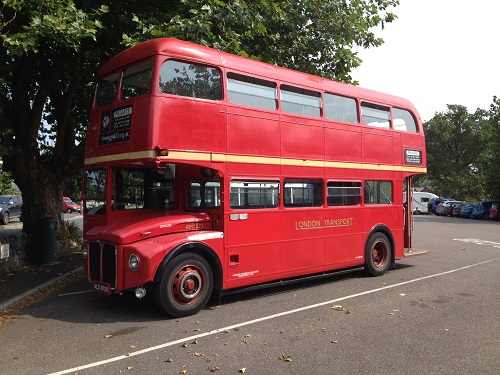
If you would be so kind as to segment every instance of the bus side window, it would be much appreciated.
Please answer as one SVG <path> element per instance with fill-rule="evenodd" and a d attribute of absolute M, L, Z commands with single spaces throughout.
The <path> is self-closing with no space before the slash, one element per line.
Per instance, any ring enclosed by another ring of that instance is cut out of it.
<path fill-rule="evenodd" d="M 317 207 L 322 205 L 323 184 L 323 180 L 303 179 L 285 179 L 284 184 L 284 207 Z"/>
<path fill-rule="evenodd" d="M 282 112 L 314 117 L 321 117 L 321 112 L 322 106 L 320 93 L 315 91 L 309 90 L 287 85 L 281 85 L 280 90 Z"/>
<path fill-rule="evenodd" d="M 182 62 L 172 60 L 168 60 L 163 63 L 160 72 L 159 88 L 162 93 L 202 99 L 206 99 L 219 101 L 222 100 L 222 92 L 221 75 L 218 69 L 211 67 L 192 63 Z"/>
<path fill-rule="evenodd" d="M 227 79 L 228 99 L 230 103 L 238 104 L 258 108 L 273 110 L 277 110 L 277 95 L 276 84 L 273 82 L 228 72 L 227 75 Z"/>
<path fill-rule="evenodd" d="M 329 181 L 327 188 L 328 206 L 352 206 L 359 205 L 361 201 L 361 182 L 339 181 Z"/>
<path fill-rule="evenodd" d="M 362 123 L 369 126 L 388 129 L 390 128 L 390 113 L 389 108 L 384 106 L 368 103 L 363 102 L 361 106 L 362 116 Z"/>
<path fill-rule="evenodd" d="M 327 119 L 344 122 L 351 123 L 359 123 L 356 103 L 355 99 L 327 93 L 324 94 L 325 110 L 325 114 Z"/>
<path fill-rule="evenodd" d="M 364 186 L 364 204 L 392 204 L 393 200 L 393 193 L 392 182 L 388 181 L 365 181 Z"/>
<path fill-rule="evenodd" d="M 407 132 L 416 133 L 418 132 L 416 123 L 413 116 L 409 111 L 397 108 L 393 108 L 392 111 L 394 129 Z"/>

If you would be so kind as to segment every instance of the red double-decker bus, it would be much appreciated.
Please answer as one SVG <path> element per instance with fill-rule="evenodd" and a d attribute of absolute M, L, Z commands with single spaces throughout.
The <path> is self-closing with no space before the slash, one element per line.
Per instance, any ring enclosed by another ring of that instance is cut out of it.
<path fill-rule="evenodd" d="M 411 193 L 406 199 L 403 191 L 411 191 L 411 176 L 426 172 L 425 140 L 420 118 L 414 106 L 407 100 L 256 61 L 179 40 L 164 38 L 144 42 L 124 51 L 105 64 L 100 71 L 87 135 L 84 180 L 84 268 L 95 290 L 108 294 L 133 291 L 139 299 L 151 291 L 160 308 L 169 315 L 179 317 L 194 314 L 204 307 L 212 295 L 294 281 L 303 276 L 322 277 L 336 273 L 364 269 L 369 275 L 382 275 L 411 249 Z"/>

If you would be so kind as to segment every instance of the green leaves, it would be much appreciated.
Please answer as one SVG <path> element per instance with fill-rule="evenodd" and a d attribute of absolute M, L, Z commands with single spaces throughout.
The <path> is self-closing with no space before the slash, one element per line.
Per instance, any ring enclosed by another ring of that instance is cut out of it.
<path fill-rule="evenodd" d="M 382 39 L 375 37 L 372 28 L 391 22 L 396 18 L 395 14 L 386 11 L 388 7 L 397 5 L 399 1 L 363 0 L 339 2 L 288 0 L 279 2 L 268 0 L 257 1 L 241 0 L 226 1 L 214 0 L 180 0 L 177 7 L 166 6 L 162 9 L 156 9 L 150 13 L 146 7 L 140 16 L 137 12 L 133 20 L 136 25 L 135 29 L 123 34 L 127 46 L 158 36 L 167 36 L 195 42 L 228 52 L 314 74 L 347 82 L 352 82 L 350 73 L 353 68 L 359 66 L 361 61 L 352 50 L 354 44 L 366 48 L 377 46 L 383 43 Z"/>
<path fill-rule="evenodd" d="M 97 30 L 103 27 L 99 17 L 110 9 L 106 6 L 102 6 L 96 9 L 85 11 L 76 7 L 75 3 L 71 0 L 46 0 L 42 2 L 35 0 L 14 1 L 4 2 L 4 6 L 1 10 L 1 16 L 8 21 L 3 23 L 0 36 L 3 44 L 14 55 L 20 55 L 32 51 L 37 52 L 41 43 L 53 43 L 62 48 L 78 50 L 83 40 L 89 38 L 96 40 Z"/>
<path fill-rule="evenodd" d="M 492 130 L 486 111 L 479 109 L 474 113 L 470 114 L 465 106 L 457 105 L 448 105 L 448 112 L 435 114 L 434 118 L 424 124 L 427 146 L 428 177 L 432 182 L 434 190 L 443 196 L 450 196 L 456 199 L 470 201 L 483 199 L 486 193 L 485 168 L 491 146 Z"/>

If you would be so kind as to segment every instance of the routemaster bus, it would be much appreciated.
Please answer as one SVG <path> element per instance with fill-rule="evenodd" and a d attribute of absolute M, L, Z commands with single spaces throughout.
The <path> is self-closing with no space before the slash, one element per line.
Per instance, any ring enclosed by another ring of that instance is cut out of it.
<path fill-rule="evenodd" d="M 84 268 L 95 290 L 107 294 L 132 291 L 139 299 L 151 292 L 160 309 L 170 316 L 179 317 L 195 314 L 205 306 L 211 296 L 310 278 L 360 270 L 374 276 L 383 275 L 396 261 L 410 254 L 412 229 L 411 193 L 404 201 L 403 191 L 411 191 L 412 176 L 426 172 L 425 140 L 421 120 L 413 105 L 404 99 L 257 61 L 176 39 L 160 38 L 135 45 L 114 57 L 100 68 L 87 134 L 83 191 L 84 241 L 82 249 Z"/>

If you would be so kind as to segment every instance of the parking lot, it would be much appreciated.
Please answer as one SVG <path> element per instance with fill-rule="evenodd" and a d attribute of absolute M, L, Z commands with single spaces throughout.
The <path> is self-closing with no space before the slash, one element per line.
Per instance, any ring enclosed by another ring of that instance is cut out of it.
<path fill-rule="evenodd" d="M 223 297 L 220 303 L 212 304 L 195 316 L 179 319 L 167 319 L 159 312 L 151 298 L 139 302 L 130 296 L 107 297 L 90 291 L 90 285 L 82 278 L 74 281 L 64 289 L 25 309 L 19 317 L 0 329 L 0 344 L 3 348 L 0 364 L 2 372 L 13 374 L 107 374 L 111 373 L 164 374 L 335 374 L 497 374 L 500 367 L 500 327 L 497 320 L 500 307 L 500 222 L 468 220 L 423 215 L 415 217 L 414 248 L 428 250 L 430 254 L 399 260 L 397 268 L 378 278 L 367 277 L 360 273 L 266 290 Z"/>

